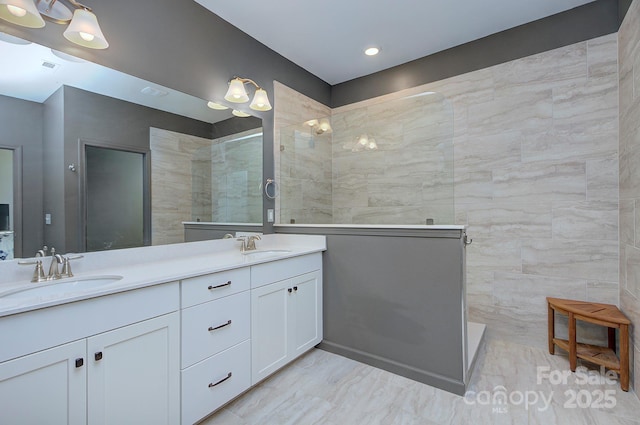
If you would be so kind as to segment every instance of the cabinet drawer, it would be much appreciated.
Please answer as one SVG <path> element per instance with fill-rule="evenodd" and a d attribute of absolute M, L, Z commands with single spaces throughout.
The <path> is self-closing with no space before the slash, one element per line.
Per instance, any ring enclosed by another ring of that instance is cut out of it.
<path fill-rule="evenodd" d="M 192 424 L 208 415 L 250 387 L 251 368 L 250 357 L 250 340 L 244 342 L 207 359 L 186 369 L 182 373 L 182 424 Z"/>
<path fill-rule="evenodd" d="M 245 340 L 250 337 L 250 291 L 245 291 L 234 295 L 184 309 L 182 313 L 182 368 L 189 366 L 205 358 L 224 350 Z"/>
<path fill-rule="evenodd" d="M 243 268 L 186 279 L 182 281 L 181 288 L 181 300 L 183 308 L 206 302 L 247 290 L 250 286 L 250 268 Z"/>
<path fill-rule="evenodd" d="M 307 255 L 269 262 L 251 266 L 251 287 L 254 288 L 290 278 L 313 271 L 322 269 L 322 253 L 314 253 Z"/>

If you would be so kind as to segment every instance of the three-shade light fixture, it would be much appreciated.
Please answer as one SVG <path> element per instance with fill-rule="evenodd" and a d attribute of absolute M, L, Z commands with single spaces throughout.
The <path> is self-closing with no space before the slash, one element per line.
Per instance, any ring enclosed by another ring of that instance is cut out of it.
<path fill-rule="evenodd" d="M 106 49 L 109 45 L 98 23 L 97 18 L 90 8 L 74 0 L 65 0 L 74 8 L 73 12 L 59 0 L 0 0 L 0 19 L 22 26 L 30 28 L 41 28 L 45 26 L 45 19 L 56 23 L 69 25 L 63 34 L 66 39 L 81 46 L 94 49 Z"/>

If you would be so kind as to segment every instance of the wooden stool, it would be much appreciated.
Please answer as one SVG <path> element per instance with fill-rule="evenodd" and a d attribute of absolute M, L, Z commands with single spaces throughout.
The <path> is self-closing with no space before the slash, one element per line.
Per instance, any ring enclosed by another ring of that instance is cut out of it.
<path fill-rule="evenodd" d="M 575 372 L 578 358 L 603 366 L 618 373 L 620 377 L 620 386 L 623 391 L 628 391 L 629 387 L 629 328 L 630 320 L 614 305 L 562 299 L 547 297 L 548 307 L 548 341 L 550 354 L 554 354 L 555 345 L 569 352 L 570 371 Z M 582 321 L 608 327 L 608 347 L 576 343 L 576 320 Z M 555 322 L 554 311 L 568 316 L 569 322 L 569 333 L 568 340 L 555 338 Z M 615 351 L 616 347 L 615 328 L 620 329 L 620 353 L 618 358 Z"/>

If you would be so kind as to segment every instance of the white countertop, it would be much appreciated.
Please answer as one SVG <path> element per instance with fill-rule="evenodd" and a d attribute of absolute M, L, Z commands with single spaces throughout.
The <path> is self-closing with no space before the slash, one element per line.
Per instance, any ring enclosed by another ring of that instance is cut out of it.
<path fill-rule="evenodd" d="M 255 259 L 241 253 L 239 249 L 239 242 L 233 239 L 217 240 L 89 253 L 83 254 L 84 258 L 71 261 L 74 277 L 42 283 L 30 283 L 35 266 L 31 265 L 18 265 L 18 260 L 0 262 L 0 317 L 100 296 L 112 294 L 197 276 L 326 250 L 326 240 L 325 236 L 309 235 L 274 235 L 263 235 L 261 240 L 256 241 L 257 251 L 280 250 L 290 251 L 278 253 L 275 257 Z M 122 280 L 92 289 L 86 289 L 62 294 L 6 299 L 1 296 L 26 287 L 31 287 L 102 276 L 122 276 Z M 49 256 L 43 263 L 46 272 L 51 261 Z"/>

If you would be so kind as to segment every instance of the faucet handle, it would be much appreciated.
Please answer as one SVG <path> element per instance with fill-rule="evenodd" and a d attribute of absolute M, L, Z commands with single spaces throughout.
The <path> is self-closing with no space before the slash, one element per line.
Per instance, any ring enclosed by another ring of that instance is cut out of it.
<path fill-rule="evenodd" d="M 43 268 L 42 261 L 37 261 L 33 276 L 31 282 L 36 283 L 46 281 L 46 276 Z"/>
<path fill-rule="evenodd" d="M 241 252 L 245 252 L 247 249 L 247 240 L 244 238 L 238 238 L 235 240 L 240 241 L 241 241 L 241 246 L 240 248 Z"/>
<path fill-rule="evenodd" d="M 73 277 L 73 274 L 71 268 L 70 261 L 69 257 L 63 257 L 63 263 L 62 270 L 60 274 L 64 277 Z"/>

